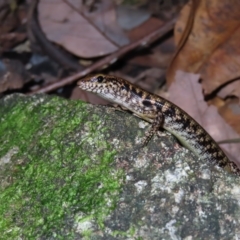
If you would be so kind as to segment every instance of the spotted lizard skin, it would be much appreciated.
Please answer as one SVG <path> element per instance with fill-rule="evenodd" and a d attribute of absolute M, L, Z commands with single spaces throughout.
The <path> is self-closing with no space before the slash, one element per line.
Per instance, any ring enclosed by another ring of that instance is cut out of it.
<path fill-rule="evenodd" d="M 131 111 L 135 115 L 151 123 L 152 123 L 151 129 L 146 135 L 144 142 L 145 145 L 150 139 L 160 128 L 164 128 L 171 133 L 186 147 L 194 153 L 200 158 L 208 161 L 219 166 L 228 171 L 240 176 L 240 170 L 234 162 L 230 161 L 222 150 L 209 134 L 190 116 L 183 110 L 171 102 L 161 97 L 146 91 L 136 86 L 121 78 L 114 76 L 99 74 L 91 76 L 82 79 L 78 82 L 78 86 L 83 90 L 94 93 L 105 99 L 118 105 L 123 108 Z"/>

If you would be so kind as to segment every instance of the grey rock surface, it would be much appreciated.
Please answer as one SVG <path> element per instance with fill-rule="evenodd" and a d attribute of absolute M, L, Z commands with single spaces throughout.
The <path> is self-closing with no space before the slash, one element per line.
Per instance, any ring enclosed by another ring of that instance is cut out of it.
<path fill-rule="evenodd" d="M 240 239 L 240 192 L 239 179 L 208 163 L 197 159 L 192 153 L 179 145 L 174 137 L 165 133 L 154 137 L 146 147 L 141 148 L 141 140 L 149 125 L 127 113 L 114 111 L 106 107 L 94 106 L 77 101 L 69 101 L 56 97 L 52 97 L 44 95 L 26 96 L 16 94 L 0 100 L 0 178 L 1 182 L 0 201 L 0 225 L 1 239 L 171 239 L 175 240 L 208 239 Z"/>

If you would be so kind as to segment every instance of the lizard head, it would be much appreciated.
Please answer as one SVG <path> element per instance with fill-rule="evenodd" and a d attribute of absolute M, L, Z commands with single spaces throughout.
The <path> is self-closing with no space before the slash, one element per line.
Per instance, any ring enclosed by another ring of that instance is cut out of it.
<path fill-rule="evenodd" d="M 98 74 L 96 75 L 91 75 L 79 80 L 77 84 L 83 90 L 94 93 L 99 96 L 111 102 L 120 106 L 124 109 L 127 109 L 135 113 L 135 115 L 139 116 L 147 121 L 152 118 L 151 113 L 153 112 L 152 116 L 155 116 L 155 112 L 152 110 L 156 111 L 156 106 L 154 97 L 149 93 L 135 86 L 129 82 L 121 78 L 114 76 L 108 75 Z M 143 113 L 143 110 L 148 112 L 148 116 L 146 118 Z"/>
<path fill-rule="evenodd" d="M 115 76 L 101 74 L 97 74 L 95 75 L 91 75 L 79 80 L 77 84 L 80 88 L 86 91 L 94 93 L 112 102 L 116 102 L 119 98 L 119 100 L 126 96 L 130 86 L 128 82 L 122 79 Z"/>
<path fill-rule="evenodd" d="M 87 76 L 84 78 L 79 80 L 77 84 L 80 88 L 86 91 L 97 93 L 98 92 L 102 89 L 106 87 L 107 87 L 108 83 L 107 77 L 105 75 L 101 74 L 97 74 L 95 75 L 91 75 Z"/>

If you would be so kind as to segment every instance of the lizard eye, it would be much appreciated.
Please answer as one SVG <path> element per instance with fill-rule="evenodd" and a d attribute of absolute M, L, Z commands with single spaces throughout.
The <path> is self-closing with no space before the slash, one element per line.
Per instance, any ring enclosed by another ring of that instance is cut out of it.
<path fill-rule="evenodd" d="M 97 80 L 100 84 L 102 81 L 103 83 L 104 77 L 100 75 L 100 76 L 97 77 Z"/>

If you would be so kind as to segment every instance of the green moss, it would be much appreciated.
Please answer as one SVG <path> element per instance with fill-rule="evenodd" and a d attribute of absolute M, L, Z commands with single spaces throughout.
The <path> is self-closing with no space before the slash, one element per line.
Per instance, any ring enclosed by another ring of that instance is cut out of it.
<path fill-rule="evenodd" d="M 53 236 L 58 239 L 65 239 L 63 232 L 65 225 L 71 223 L 72 233 L 68 231 L 68 239 L 74 238 L 74 225 L 88 216 L 95 219 L 101 227 L 105 227 L 103 223 L 106 216 L 114 209 L 121 186 L 122 171 L 111 168 L 115 154 L 110 145 L 104 141 L 103 135 L 108 130 L 101 127 L 101 119 L 95 114 L 90 120 L 85 108 L 85 104 L 78 101 L 67 101 L 55 97 L 36 104 L 36 99 L 23 97 L 18 97 L 17 102 L 2 108 L 1 112 L 2 116 L 0 120 L 0 158 L 2 158 L 14 148 L 18 148 L 18 153 L 14 155 L 9 163 L 0 170 L 2 184 L 0 195 L 0 225 L 1 239 L 15 239 L 20 236 L 26 239 L 35 239 L 43 236 L 48 237 Z M 76 214 L 81 213 L 82 218 L 76 220 Z M 93 150 L 95 146 L 100 146 L 99 150 Z M 84 235 L 89 235 L 90 231 L 86 230 Z"/>

